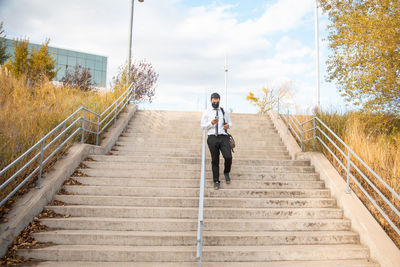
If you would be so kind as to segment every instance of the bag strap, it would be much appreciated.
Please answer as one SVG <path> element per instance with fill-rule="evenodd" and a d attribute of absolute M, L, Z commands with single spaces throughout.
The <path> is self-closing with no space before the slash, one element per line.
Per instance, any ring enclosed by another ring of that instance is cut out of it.
<path fill-rule="evenodd" d="M 222 107 L 220 108 L 223 114 L 223 120 L 225 126 L 225 113 L 223 108 Z"/>
<path fill-rule="evenodd" d="M 225 121 L 225 113 L 223 108 L 221 106 L 220 108 L 223 114 L 223 124 L 224 126 L 226 122 Z M 224 129 L 225 131 L 228 135 L 229 137 L 230 135 L 227 130 Z"/>

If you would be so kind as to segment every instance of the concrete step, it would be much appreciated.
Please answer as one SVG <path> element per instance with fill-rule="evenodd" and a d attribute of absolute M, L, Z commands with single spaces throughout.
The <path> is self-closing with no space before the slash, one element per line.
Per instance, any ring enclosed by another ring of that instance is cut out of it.
<path fill-rule="evenodd" d="M 137 134 L 134 136 L 126 136 L 127 132 L 124 132 L 119 136 L 118 141 L 139 142 L 149 142 L 149 141 L 153 142 L 152 140 L 158 141 L 161 143 L 167 142 L 176 143 L 178 142 L 189 143 L 193 142 L 202 144 L 202 133 L 197 133 L 193 135 L 177 136 L 167 136 L 151 134 Z"/>
<path fill-rule="evenodd" d="M 173 120 L 178 120 L 187 119 L 189 122 L 200 121 L 202 117 L 203 112 L 181 112 L 179 115 L 178 112 L 173 113 L 169 111 L 162 111 L 161 110 L 162 114 L 145 114 L 135 113 L 133 120 L 140 119 L 146 119 L 150 118 L 157 119 L 162 119 L 164 122 L 166 119 Z M 272 122 L 268 115 L 264 115 L 259 117 L 255 114 L 245 114 L 233 113 L 229 113 L 232 120 L 237 121 L 261 121 Z M 145 111 L 148 112 L 154 112 L 152 111 Z"/>
<path fill-rule="evenodd" d="M 143 116 L 143 117 L 138 116 L 137 118 L 136 116 L 129 122 L 132 123 L 136 122 L 147 123 L 154 123 L 152 122 L 161 123 L 165 123 L 169 122 L 169 123 L 173 122 L 176 127 L 182 126 L 182 120 L 187 118 L 186 124 L 193 126 L 199 126 L 201 120 L 202 114 L 196 118 L 197 117 L 189 116 L 172 117 L 168 116 L 156 117 L 147 117 Z M 260 124 L 266 124 L 273 125 L 271 120 L 267 116 L 263 118 L 241 117 L 231 117 L 232 122 L 239 125 L 244 126 L 253 126 L 254 128 L 255 123 Z"/>
<path fill-rule="evenodd" d="M 201 158 L 201 150 L 197 151 L 185 151 L 181 149 L 177 150 L 168 150 L 162 151 L 154 149 L 155 150 L 140 150 L 122 151 L 114 149 L 110 151 L 110 155 L 129 156 L 144 156 L 159 157 L 157 156 L 164 157 L 196 157 Z M 240 151 L 235 150 L 235 153 L 232 154 L 234 159 L 244 159 L 250 157 L 254 159 L 259 159 L 278 160 L 280 159 L 287 160 L 291 159 L 288 152 L 266 152 L 264 151 L 260 153 L 251 153 L 251 151 Z M 205 158 L 210 158 L 208 150 Z"/>
<path fill-rule="evenodd" d="M 140 138 L 152 139 L 167 138 L 175 142 L 181 139 L 196 139 L 201 142 L 202 138 L 202 132 L 196 133 L 190 133 L 186 134 L 182 133 L 164 133 L 162 131 L 158 132 L 150 133 L 146 132 L 142 133 L 137 133 L 123 132 L 118 141 L 131 141 Z M 231 133 L 235 140 L 243 140 L 262 141 L 281 142 L 279 135 L 272 132 L 266 132 L 258 134 L 253 134 L 254 132 L 243 133 L 237 134 Z M 251 136 L 251 139 L 248 138 Z"/>
<path fill-rule="evenodd" d="M 183 171 L 194 171 L 199 170 L 199 164 L 185 164 L 163 163 L 146 163 L 124 162 L 100 162 L 88 161 L 84 164 L 90 169 L 96 169 L 125 170 L 129 171 L 142 170 L 146 170 L 150 169 L 153 171 L 157 170 L 162 172 L 164 170 L 180 172 Z M 289 172 L 308 173 L 315 172 L 314 167 L 310 166 L 268 166 L 260 165 L 256 166 L 248 165 L 232 165 L 232 173 L 239 172 L 255 173 L 274 172 Z M 206 164 L 206 170 L 211 170 L 211 164 Z"/>
<path fill-rule="evenodd" d="M 131 171 L 121 170 L 117 172 L 103 170 L 93 169 L 86 169 L 79 169 L 79 171 L 89 176 L 94 177 L 136 178 L 168 178 L 179 179 L 177 178 L 186 179 L 190 178 L 197 179 L 200 175 L 200 171 L 182 171 L 178 172 L 174 171 L 165 171 L 161 172 L 156 170 L 155 171 L 143 170 L 139 170 Z M 319 174 L 315 173 L 303 173 L 273 172 L 266 173 L 238 172 L 231 173 L 230 175 L 232 180 L 255 180 L 276 181 L 283 180 L 281 181 L 292 180 L 315 180 L 319 179 Z M 212 175 L 211 171 L 206 171 L 206 179 L 212 179 Z M 221 167 L 220 175 L 221 179 L 223 178 L 222 169 Z"/>
<path fill-rule="evenodd" d="M 150 141 L 140 143 L 133 141 L 118 141 L 114 147 L 116 150 L 120 147 L 136 148 L 140 148 L 144 147 L 148 148 L 169 149 L 179 149 L 196 150 L 201 149 L 201 143 L 195 144 L 197 143 L 162 143 Z M 246 150 L 257 150 L 280 151 L 287 151 L 286 147 L 280 142 L 264 142 L 264 144 L 250 143 L 246 144 L 240 143 L 240 148 L 246 148 Z"/>
<path fill-rule="evenodd" d="M 204 111 L 186 111 L 182 112 L 182 111 L 159 110 L 158 110 L 138 110 L 135 114 L 135 118 L 145 118 L 153 116 L 155 117 L 175 119 L 176 118 L 183 118 L 192 119 L 196 118 L 200 120 L 202 116 L 203 112 Z M 230 115 L 232 119 L 237 118 L 237 119 L 242 118 L 250 119 L 255 120 L 261 119 L 265 120 L 270 121 L 270 119 L 268 115 L 262 114 L 258 114 L 236 113 L 231 113 L 230 111 L 229 115 Z"/>
<path fill-rule="evenodd" d="M 167 138 L 174 142 L 178 141 L 180 139 L 196 139 L 201 142 L 202 138 L 202 133 L 201 131 L 192 133 L 193 134 L 177 134 L 179 133 L 173 134 L 163 134 L 162 131 L 156 131 L 152 133 L 137 133 L 123 132 L 119 138 L 118 140 L 121 141 L 132 141 L 137 139 L 140 138 L 152 139 Z"/>
<path fill-rule="evenodd" d="M 153 206 L 160 207 L 198 207 L 198 197 L 143 197 L 111 196 L 79 195 L 56 195 L 55 199 L 63 202 L 69 205 L 77 205 L 124 206 L 134 206 L 149 207 Z M 276 198 L 233 198 L 229 197 L 225 198 L 211 198 L 209 197 L 204 199 L 204 207 L 233 207 L 242 208 L 246 207 L 251 208 L 279 208 L 277 207 L 306 208 L 312 207 L 317 208 L 323 208 L 336 207 L 336 200 L 332 198 L 310 198 L 306 199 Z"/>
<path fill-rule="evenodd" d="M 128 127 L 124 130 L 123 135 L 129 135 L 134 134 L 143 135 L 151 133 L 153 135 L 160 135 L 161 132 L 168 136 L 188 136 L 192 135 L 197 136 L 201 136 L 203 130 L 201 129 L 199 124 L 195 127 L 186 126 L 189 128 L 183 127 L 171 129 L 168 129 L 168 126 L 163 125 L 157 126 L 148 126 L 146 127 L 141 125 L 136 127 Z M 255 132 L 254 137 L 259 138 L 263 137 L 267 139 L 271 136 L 272 137 L 279 137 L 277 130 L 273 127 L 267 126 L 259 126 L 261 127 L 244 128 L 246 129 L 235 127 L 227 131 L 233 135 L 238 137 L 243 136 L 251 133 L 252 137 Z"/>
<path fill-rule="evenodd" d="M 158 169 L 142 168 L 144 169 L 102 169 L 98 168 L 94 169 L 88 168 L 79 169 L 79 171 L 89 176 L 96 177 L 96 176 L 105 177 L 132 177 L 130 178 L 138 177 L 142 177 L 163 178 L 167 177 L 174 178 L 186 178 L 188 177 L 193 178 L 200 177 L 200 170 L 169 170 L 161 171 Z M 236 170 L 232 166 L 232 171 L 230 175 L 233 180 L 236 177 L 252 177 L 250 176 L 258 177 L 267 177 L 268 175 L 272 178 L 275 175 L 291 174 L 296 175 L 311 175 L 316 174 L 311 171 L 305 171 L 300 173 L 295 171 L 290 172 L 290 170 L 284 169 L 286 170 L 279 169 L 267 171 L 252 171 L 248 170 L 244 171 Z M 207 167 L 206 172 L 206 177 L 212 177 L 211 171 Z M 222 168 L 220 168 L 220 172 L 223 172 Z"/>
<path fill-rule="evenodd" d="M 41 260 L 66 261 L 101 261 L 106 262 L 113 261 L 117 262 L 126 261 L 168 261 L 172 262 L 189 261 L 195 261 L 196 246 L 122 246 L 100 245 L 57 245 L 49 247 L 27 250 L 19 250 L 18 255 L 28 258 L 33 258 Z"/>
<path fill-rule="evenodd" d="M 110 185 L 115 186 L 138 187 L 157 187 L 180 188 L 199 188 L 199 179 L 166 179 L 146 178 L 142 179 L 138 178 L 133 179 L 127 178 L 119 178 L 89 177 L 71 177 L 84 185 L 97 186 L 106 186 Z M 326 187 L 323 181 L 270 181 L 248 180 L 235 180 L 229 185 L 229 189 L 257 189 L 280 188 L 298 189 L 305 188 L 315 188 L 322 189 Z M 213 183 L 210 178 L 206 183 L 206 187 L 213 187 Z"/>
<path fill-rule="evenodd" d="M 200 120 L 202 116 L 203 112 L 204 111 L 183 111 L 185 112 L 180 111 L 162 110 L 137 110 L 134 118 L 138 117 L 155 116 L 156 116 L 164 118 L 184 118 L 193 119 L 193 117 L 197 118 Z M 258 119 L 270 120 L 269 116 L 265 114 L 258 114 L 238 113 L 234 113 L 230 112 L 229 115 L 233 118 L 246 118 L 255 120 Z"/>
<path fill-rule="evenodd" d="M 161 157 L 139 156 L 127 156 L 105 155 L 91 155 L 88 157 L 92 160 L 99 162 L 125 162 L 158 163 L 164 163 L 187 164 L 194 164 L 201 165 L 201 158 L 197 157 Z M 240 165 L 263 166 L 310 166 L 310 161 L 306 160 L 273 160 L 247 159 L 239 159 L 235 158 L 235 165 Z M 211 158 L 206 158 L 206 164 L 211 164 Z M 223 160 L 222 155 L 219 160 Z"/>
<path fill-rule="evenodd" d="M 93 230 L 107 230 L 130 231 L 167 231 L 171 232 L 190 231 L 197 231 L 197 218 L 126 218 L 104 217 L 71 217 L 67 218 L 45 218 L 41 219 L 42 224 L 54 229 L 70 229 Z M 249 219 L 214 219 L 206 218 L 204 222 L 204 231 L 239 231 L 244 232 L 261 231 L 349 231 L 351 227 L 351 222 L 347 219 L 308 219 L 304 218 L 300 219 L 257 219 L 253 218 Z"/>
<path fill-rule="evenodd" d="M 133 122 L 137 121 L 146 122 L 157 121 L 159 120 L 163 122 L 168 121 L 181 122 L 182 119 L 187 119 L 188 123 L 199 125 L 202 117 L 202 112 L 199 112 L 194 115 L 181 114 L 184 116 L 179 115 L 179 116 L 172 115 L 174 116 L 167 115 L 157 116 L 150 115 L 150 116 L 135 114 L 135 117 L 130 121 Z M 268 115 L 261 117 L 254 117 L 254 114 L 249 115 L 239 116 L 235 113 L 230 113 L 231 121 L 238 123 L 247 124 L 256 122 L 261 123 L 268 123 L 272 124 L 272 122 Z M 153 120 L 148 120 L 151 118 Z"/>
<path fill-rule="evenodd" d="M 127 134 L 147 135 L 154 137 L 160 136 L 158 137 L 164 136 L 160 133 L 165 133 L 164 137 L 179 136 L 195 137 L 202 136 L 203 130 L 198 124 L 196 127 L 191 127 L 187 125 L 180 126 L 179 128 L 173 128 L 169 125 L 153 125 L 155 126 L 144 127 L 140 126 L 134 127 L 129 127 L 124 130 L 123 134 L 129 133 Z M 277 131 L 274 127 L 263 126 L 261 127 L 248 128 L 234 127 L 227 131 L 231 134 L 237 136 L 243 136 L 246 134 L 251 134 L 252 137 L 256 138 L 262 138 L 266 139 L 270 136 L 274 136 L 278 137 L 279 135 Z"/>
<path fill-rule="evenodd" d="M 93 230 L 55 230 L 46 232 L 34 233 L 33 236 L 38 242 L 51 242 L 58 245 L 110 245 L 133 246 L 195 246 L 197 233 L 194 231 L 176 232 L 136 231 L 115 231 Z M 335 244 L 355 244 L 359 242 L 359 236 L 355 233 L 348 231 L 324 231 L 278 232 L 216 232 L 206 231 L 203 233 L 204 241 L 203 246 L 254 246 L 277 245 L 312 245 Z"/>
<path fill-rule="evenodd" d="M 131 127 L 148 127 L 155 126 L 162 127 L 162 126 L 170 128 L 168 129 L 175 128 L 182 128 L 186 127 L 188 128 L 199 129 L 201 126 L 201 119 L 197 120 L 190 119 L 182 122 L 182 119 L 168 118 L 159 118 L 149 119 L 147 118 L 143 119 L 135 118 L 127 124 Z M 275 125 L 269 120 L 262 119 L 260 120 L 255 120 L 231 119 L 232 122 L 235 128 L 245 129 L 248 128 L 257 128 L 257 126 L 264 127 L 271 127 Z M 219 123 L 223 123 L 222 119 Z"/>
<path fill-rule="evenodd" d="M 186 153 L 201 153 L 201 146 L 192 146 L 194 147 L 182 146 L 178 147 L 164 146 L 160 143 L 159 146 L 154 145 L 144 146 L 114 146 L 112 150 L 123 151 L 155 151 L 160 153 L 165 152 L 170 152 L 170 151 Z M 254 148 L 244 146 L 244 147 L 237 146 L 235 149 L 235 155 L 248 155 L 246 156 L 255 155 L 261 155 L 266 153 L 270 154 L 271 152 L 278 155 L 282 155 L 282 153 L 287 153 L 287 150 L 283 147 L 264 147 Z M 207 146 L 207 155 L 210 155 L 209 151 Z"/>
<path fill-rule="evenodd" d="M 182 120 L 186 119 L 185 123 L 187 123 L 192 126 L 195 125 L 199 127 L 202 115 L 201 113 L 197 118 L 192 116 L 178 116 L 180 117 L 160 116 L 157 117 L 153 116 L 142 116 L 134 117 L 130 123 L 140 122 L 141 123 L 165 123 L 167 122 L 172 123 L 172 121 L 176 127 L 182 125 Z M 267 116 L 263 118 L 241 117 L 231 117 L 232 123 L 239 124 L 243 126 L 249 125 L 254 126 L 255 123 L 260 124 L 271 124 L 272 126 L 272 122 Z"/>
<path fill-rule="evenodd" d="M 137 144 L 154 143 L 158 143 L 167 144 L 165 143 L 174 144 L 195 144 L 201 146 L 202 142 L 202 136 L 196 136 L 192 138 L 180 138 L 180 135 L 173 138 L 166 138 L 162 136 L 160 137 L 151 138 L 146 135 L 140 136 L 142 137 L 130 138 L 128 139 L 126 135 L 122 134 L 118 141 L 122 142 L 125 141 L 131 143 Z M 243 146 L 252 144 L 261 145 L 271 144 L 276 143 L 280 143 L 280 145 L 283 145 L 282 141 L 278 140 L 278 135 L 273 138 L 276 140 L 270 140 L 269 136 L 256 139 L 251 139 L 239 135 L 234 137 L 234 139 Z"/>
<path fill-rule="evenodd" d="M 161 114 L 145 114 L 135 113 L 133 120 L 138 119 L 146 119 L 150 118 L 166 120 L 166 119 L 173 120 L 179 120 L 186 119 L 189 121 L 200 121 L 202 117 L 203 111 L 199 112 L 179 112 L 177 111 L 174 113 L 170 111 L 160 111 Z M 233 113 L 229 113 L 232 120 L 245 121 L 263 121 L 272 122 L 268 115 L 264 115 L 259 117 L 257 114 L 247 114 Z M 143 111 L 146 112 L 154 112 L 152 111 Z"/>
<path fill-rule="evenodd" d="M 156 128 L 160 130 L 170 131 L 179 130 L 187 131 L 190 129 L 196 130 L 200 130 L 201 126 L 200 121 L 195 122 L 193 121 L 186 121 L 183 123 L 180 121 L 168 121 L 154 122 L 142 120 L 140 122 L 139 120 L 131 123 L 128 123 L 127 128 L 133 130 L 139 129 L 144 131 L 148 129 Z M 276 129 L 272 123 L 263 121 L 259 121 L 255 123 L 254 122 L 250 123 L 246 122 L 243 123 L 238 121 L 232 121 L 233 125 L 233 129 L 244 131 L 262 129 Z M 223 124 L 222 120 L 218 123 Z M 170 126 L 174 125 L 174 127 Z"/>
<path fill-rule="evenodd" d="M 75 185 L 71 186 L 64 186 L 65 190 L 73 194 L 86 195 L 96 195 L 119 196 L 136 196 L 159 197 L 198 197 L 199 193 L 199 188 L 183 188 L 161 187 L 137 187 L 115 186 L 97 186 Z M 327 189 L 232 189 L 228 187 L 230 186 L 223 183 L 222 182 L 220 190 L 215 190 L 210 188 L 206 188 L 205 193 L 205 197 L 229 197 L 238 198 L 242 197 L 249 198 L 247 197 L 258 198 L 289 198 L 287 197 L 296 198 L 325 198 L 330 197 L 330 191 Z"/>
<path fill-rule="evenodd" d="M 246 173 L 236 172 L 230 175 L 232 179 L 241 180 L 239 179 L 250 180 L 268 180 L 279 181 L 300 180 L 319 180 L 320 177 L 318 173 Z M 206 177 L 212 177 L 211 172 L 209 173 L 206 172 Z M 223 177 L 221 173 L 219 177 Z"/>
<path fill-rule="evenodd" d="M 144 135 L 149 134 L 154 137 L 162 137 L 160 133 L 164 133 L 166 136 L 163 137 L 177 136 L 190 136 L 197 137 L 202 136 L 203 130 L 199 125 L 194 126 L 186 125 L 182 126 L 171 129 L 169 125 L 162 124 L 160 125 L 153 125 L 145 126 L 141 125 L 133 126 L 129 126 L 123 130 L 123 134 L 131 134 Z M 247 134 L 251 134 L 253 138 L 258 138 L 279 137 L 278 132 L 275 127 L 271 126 L 265 126 L 247 127 L 243 127 L 236 125 L 232 128 L 228 129 L 228 133 L 232 134 L 234 136 L 242 137 Z"/>
<path fill-rule="evenodd" d="M 135 137 L 131 137 L 129 141 L 135 143 L 142 144 L 147 142 L 168 143 L 178 143 L 193 144 L 202 145 L 202 135 L 184 135 L 188 138 L 183 138 L 179 135 L 169 138 L 165 136 L 161 135 L 157 137 L 158 136 L 150 136 L 143 133 L 143 134 L 128 132 L 124 132 L 119 138 L 128 138 L 130 135 L 135 134 Z M 234 139 L 242 144 L 269 144 L 277 141 L 281 143 L 280 135 L 276 134 L 269 133 L 268 135 L 249 139 L 247 135 L 246 139 L 244 134 L 234 135 Z M 117 140 L 120 141 L 125 141 L 123 140 Z"/>
<path fill-rule="evenodd" d="M 365 259 L 369 257 L 368 249 L 360 245 L 347 244 L 345 245 L 311 245 L 267 246 L 203 246 L 203 256 L 205 261 L 241 261 L 262 261 L 293 260 L 320 260 Z"/>
<path fill-rule="evenodd" d="M 201 158 L 201 150 L 187 150 L 183 148 L 169 149 L 161 149 L 153 148 L 137 147 L 139 148 L 131 147 L 126 148 L 122 147 L 115 147 L 110 151 L 112 155 L 124 155 L 129 156 L 133 155 L 144 154 L 151 155 L 155 157 L 160 156 L 169 156 L 171 155 L 179 157 L 186 156 L 193 156 Z M 285 151 L 257 150 L 252 151 L 250 150 L 246 150 L 234 149 L 235 153 L 231 153 L 234 159 L 241 158 L 247 158 L 249 157 L 261 159 L 290 159 L 289 153 Z M 212 158 L 207 148 L 206 154 L 206 158 Z"/>
<path fill-rule="evenodd" d="M 186 135 L 182 136 L 182 135 L 175 136 L 175 135 L 164 136 L 166 135 L 144 134 L 136 134 L 133 136 L 129 136 L 126 131 L 119 136 L 118 141 L 124 141 L 141 143 L 146 142 L 169 143 L 192 143 L 202 145 L 202 134 Z M 265 142 L 274 143 L 274 142 L 282 144 L 282 142 L 279 135 L 270 134 L 257 137 L 250 135 L 252 134 L 242 135 L 235 135 L 231 134 L 234 136 L 235 141 L 239 144 L 244 144 L 255 143 L 260 142 L 261 143 Z M 248 137 L 251 136 L 251 139 Z M 273 137 L 273 139 L 270 138 Z"/>
<path fill-rule="evenodd" d="M 108 245 L 104 246 L 92 245 L 56 245 L 48 247 L 28 250 L 23 249 L 18 252 L 19 255 L 28 258 L 34 258 L 42 260 L 65 261 L 77 260 L 84 261 L 114 261 L 118 262 L 125 261 L 159 261 L 182 262 L 195 260 L 196 246 L 112 246 Z M 369 255 L 368 249 L 360 245 L 347 244 L 345 245 L 317 245 L 273 246 L 203 246 L 203 256 L 205 261 L 267 261 L 290 260 L 334 260 L 367 259 Z"/>
<path fill-rule="evenodd" d="M 202 266 L 207 267 L 294 267 L 292 266 L 301 267 L 372 267 L 379 267 L 379 264 L 366 260 L 326 260 L 322 261 L 291 261 L 247 262 L 207 262 L 203 262 Z M 159 267 L 161 262 L 109 262 L 105 263 L 99 262 L 84 262 L 80 261 L 70 262 L 47 261 L 38 263 L 34 266 L 43 267 L 51 267 L 55 266 L 62 267 L 108 267 L 112 266 L 131 267 Z M 196 262 L 162 262 L 162 267 L 193 267 L 198 266 Z"/>
<path fill-rule="evenodd" d="M 198 209 L 189 207 L 141 207 L 119 206 L 91 206 L 87 205 L 71 206 L 45 206 L 57 213 L 79 217 L 104 217 L 127 218 L 197 218 L 198 214 Z M 343 210 L 336 208 L 251 208 L 229 208 L 225 207 L 221 208 L 211 207 L 204 210 L 204 214 L 205 218 L 212 218 L 216 219 L 227 218 L 237 219 L 242 218 L 273 218 L 277 219 L 290 218 L 310 218 L 339 219 L 343 217 Z"/>
<path fill-rule="evenodd" d="M 192 119 L 183 123 L 178 119 L 171 119 L 167 120 L 163 119 L 158 121 L 157 119 L 153 120 L 146 118 L 136 118 L 127 124 L 130 127 L 142 127 L 155 126 L 153 125 L 160 126 L 169 126 L 174 125 L 175 129 L 183 126 L 182 125 L 186 126 L 188 128 L 200 128 L 200 120 L 196 121 Z M 274 125 L 271 121 L 263 119 L 257 120 L 251 120 L 251 121 L 236 119 L 232 119 L 232 123 L 233 123 L 235 128 L 239 128 L 243 129 L 250 128 L 257 128 L 257 126 L 262 127 L 268 126 L 269 127 L 274 127 Z"/>

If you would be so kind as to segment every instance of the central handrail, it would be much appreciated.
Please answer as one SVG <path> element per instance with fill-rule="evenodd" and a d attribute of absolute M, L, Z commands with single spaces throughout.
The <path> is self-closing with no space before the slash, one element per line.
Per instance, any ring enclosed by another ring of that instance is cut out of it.
<path fill-rule="evenodd" d="M 203 266 L 202 265 L 202 254 L 203 236 L 203 232 L 204 210 L 204 202 L 205 180 L 205 166 L 206 136 L 206 131 L 205 129 L 203 130 L 202 147 L 201 172 L 200 187 L 199 199 L 198 220 L 197 242 L 197 251 L 196 256 L 198 260 L 199 264 L 199 267 Z"/>
<path fill-rule="evenodd" d="M 206 168 L 205 164 L 206 154 L 206 129 L 203 129 L 202 142 L 202 149 L 201 168 L 200 185 L 199 200 L 198 219 L 197 242 L 197 248 L 196 257 L 198 261 L 198 266 L 201 267 L 202 265 L 202 256 L 203 236 L 203 232 L 204 210 L 204 194 L 206 183 Z"/>

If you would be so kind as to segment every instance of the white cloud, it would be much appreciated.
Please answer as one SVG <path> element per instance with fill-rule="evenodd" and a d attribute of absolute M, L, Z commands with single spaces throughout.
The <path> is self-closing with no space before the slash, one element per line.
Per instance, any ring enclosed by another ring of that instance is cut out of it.
<path fill-rule="evenodd" d="M 306 15 L 312 10 L 313 4 L 313 0 L 295 0 L 297 1 L 289 0 L 281 0 L 268 7 L 266 11 L 256 23 L 260 25 L 257 28 L 263 29 L 265 33 L 272 32 L 282 32 L 290 30 L 299 27 L 304 21 Z"/>
<path fill-rule="evenodd" d="M 313 57 L 315 53 L 313 49 L 309 47 L 304 45 L 301 41 L 292 39 L 286 36 L 283 36 L 276 44 L 277 57 L 279 57 L 279 59 L 286 60 L 301 60 L 305 58 L 306 57 Z"/>
<path fill-rule="evenodd" d="M 239 23 L 234 5 L 222 5 L 214 4 L 206 6 L 190 7 L 186 5 L 184 0 L 151 0 L 135 4 L 134 39 L 133 53 L 135 58 L 145 58 L 152 63 L 160 75 L 154 103 L 160 107 L 172 109 L 191 109 L 197 105 L 199 96 L 203 94 L 204 89 L 224 92 L 224 57 L 227 53 L 229 68 L 229 90 L 235 111 L 255 111 L 245 100 L 248 91 L 260 88 L 267 82 L 286 80 L 302 81 L 300 85 L 309 90 L 313 85 L 311 78 L 314 70 L 313 46 L 310 47 L 298 38 L 290 37 L 289 32 L 307 27 L 314 27 L 309 22 L 309 16 L 313 14 L 313 0 L 274 0 L 272 4 L 265 4 L 263 15 Z M 0 0 L 0 14 L 11 37 L 29 36 L 32 41 L 39 42 L 50 36 L 52 45 L 104 55 L 108 56 L 108 79 L 115 75 L 119 66 L 126 60 L 128 52 L 129 22 L 130 1 L 118 0 L 83 1 L 79 0 L 62 1 L 40 0 L 35 1 L 21 0 Z"/>

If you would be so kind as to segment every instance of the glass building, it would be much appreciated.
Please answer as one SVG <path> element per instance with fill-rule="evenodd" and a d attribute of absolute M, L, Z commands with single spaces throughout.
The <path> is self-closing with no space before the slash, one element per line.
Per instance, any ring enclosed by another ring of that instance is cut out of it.
<path fill-rule="evenodd" d="M 54 47 L 48 46 L 49 53 L 53 52 L 52 56 L 56 61 L 56 70 L 58 69 L 57 75 L 54 80 L 59 81 L 64 77 L 67 69 L 71 72 L 74 72 L 75 66 L 79 65 L 85 68 L 88 68 L 90 73 L 92 76 L 92 82 L 94 86 L 101 87 L 106 87 L 107 67 L 107 57 L 98 55 L 70 50 Z M 11 59 L 14 55 L 14 45 L 13 40 L 5 39 L 5 43 L 7 47 L 7 54 L 11 56 Z M 29 52 L 33 48 L 39 50 L 42 45 L 31 43 L 29 43 L 28 48 Z"/>

